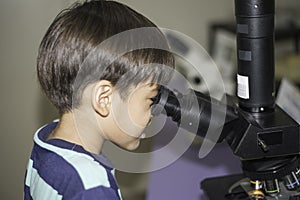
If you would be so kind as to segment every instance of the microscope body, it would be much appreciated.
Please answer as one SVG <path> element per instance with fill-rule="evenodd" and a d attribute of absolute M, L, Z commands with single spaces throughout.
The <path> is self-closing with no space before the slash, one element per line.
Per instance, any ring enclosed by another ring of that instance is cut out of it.
<path fill-rule="evenodd" d="M 269 158 L 290 155 L 295 155 L 299 154 L 300 141 L 299 134 L 299 125 L 287 114 L 283 111 L 280 107 L 276 106 L 273 112 L 256 113 L 252 113 L 239 109 L 238 114 L 239 115 L 238 120 L 227 135 L 225 139 L 232 149 L 235 155 L 239 156 L 243 160 L 251 160 Z"/>
<path fill-rule="evenodd" d="M 274 24 L 275 4 L 275 0 L 235 0 L 235 6 L 236 18 L 238 71 L 237 78 L 237 94 L 238 98 L 237 109 L 238 117 L 235 121 L 231 130 L 225 134 L 225 139 L 235 154 L 241 159 L 244 175 L 249 178 L 254 185 L 254 190 L 248 195 L 254 199 L 268 199 L 272 197 L 275 199 L 287 199 L 287 196 L 296 196 L 300 198 L 298 192 L 300 185 L 299 156 L 300 139 L 299 137 L 300 131 L 299 124 L 295 121 L 279 107 L 275 105 L 274 60 Z"/>

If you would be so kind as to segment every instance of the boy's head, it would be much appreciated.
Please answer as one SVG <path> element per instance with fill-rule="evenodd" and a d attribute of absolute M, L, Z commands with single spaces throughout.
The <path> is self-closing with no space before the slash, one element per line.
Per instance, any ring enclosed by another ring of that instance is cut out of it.
<path fill-rule="evenodd" d="M 146 27 L 156 27 L 150 20 L 125 5 L 113 1 L 95 0 L 79 4 L 75 4 L 70 8 L 63 11 L 59 14 L 50 26 L 45 35 L 40 45 L 37 64 L 38 79 L 46 95 L 59 111 L 61 114 L 72 110 L 72 106 L 78 106 L 80 103 L 81 90 L 88 84 L 94 81 L 101 80 L 105 80 L 110 81 L 112 85 L 116 86 L 118 80 L 123 92 L 121 95 L 125 98 L 126 94 L 126 88 L 144 81 L 151 76 L 156 82 L 160 79 L 166 79 L 166 72 L 159 66 L 151 66 L 146 64 L 155 63 L 169 66 L 173 66 L 173 57 L 169 52 L 162 50 L 149 48 L 145 49 L 134 50 L 130 52 L 120 52 L 124 55 L 114 51 L 119 47 L 109 47 L 110 44 L 101 45 L 110 38 L 125 31 Z M 121 45 L 136 45 L 135 42 L 140 43 L 160 43 L 159 45 L 163 47 L 168 45 L 164 37 L 158 29 L 152 30 L 151 34 L 140 36 L 140 38 L 131 38 L 133 37 L 124 39 L 133 41 L 117 41 L 113 43 L 121 42 Z M 93 75 L 93 77 L 88 77 L 80 86 L 80 90 L 73 85 L 80 70 Z M 126 74 L 131 74 L 132 78 L 121 78 Z M 122 36 L 116 39 L 117 40 L 122 40 Z"/>
<path fill-rule="evenodd" d="M 80 107 L 84 102 L 84 95 L 86 90 L 91 91 L 92 100 L 91 105 L 104 123 L 102 129 L 106 129 L 106 125 L 114 132 L 132 132 L 130 137 L 124 136 L 123 141 L 115 142 L 119 145 L 129 149 L 136 148 L 129 143 L 132 137 L 141 137 L 131 126 L 123 128 L 117 127 L 113 131 L 113 125 L 128 124 L 125 118 L 135 121 L 139 126 L 144 127 L 149 120 L 150 114 L 151 99 L 157 94 L 157 83 L 165 83 L 171 76 L 170 70 L 164 66 L 174 67 L 174 59 L 172 54 L 167 51 L 168 45 L 161 31 L 148 19 L 125 5 L 112 1 L 94 0 L 74 5 L 70 8 L 61 12 L 51 24 L 40 45 L 37 63 L 38 78 L 42 88 L 46 95 L 62 115 Z M 117 113 L 112 116 L 112 94 L 116 94 L 117 104 L 114 108 Z M 126 116 L 120 109 L 127 106 L 131 116 Z M 114 141 L 118 135 L 104 135 L 108 139 Z M 122 104 L 123 100 L 128 104 Z M 151 27 L 150 29 L 144 27 Z"/>

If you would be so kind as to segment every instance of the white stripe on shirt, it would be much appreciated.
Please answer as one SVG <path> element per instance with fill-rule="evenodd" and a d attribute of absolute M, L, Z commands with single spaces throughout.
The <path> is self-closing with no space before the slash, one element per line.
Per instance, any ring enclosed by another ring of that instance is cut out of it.
<path fill-rule="evenodd" d="M 35 168 L 33 168 L 33 160 L 30 159 L 27 168 L 27 173 L 26 180 L 25 182 L 26 186 L 30 187 L 30 195 L 31 195 L 33 199 L 44 199 L 45 196 L 52 200 L 62 200 L 62 195 L 59 195 L 58 192 L 45 182 L 40 176 Z"/>

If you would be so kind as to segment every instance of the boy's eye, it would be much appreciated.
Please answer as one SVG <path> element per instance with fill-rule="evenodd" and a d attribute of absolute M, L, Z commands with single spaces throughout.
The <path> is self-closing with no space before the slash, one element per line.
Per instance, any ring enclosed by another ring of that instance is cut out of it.
<path fill-rule="evenodd" d="M 154 104 L 158 103 L 159 98 L 159 94 L 157 91 L 156 95 L 151 98 L 150 98 L 152 102 L 152 104 Z"/>
<path fill-rule="evenodd" d="M 150 108 L 154 103 L 154 99 L 152 98 L 147 99 L 151 102 L 149 102 L 150 104 Z"/>

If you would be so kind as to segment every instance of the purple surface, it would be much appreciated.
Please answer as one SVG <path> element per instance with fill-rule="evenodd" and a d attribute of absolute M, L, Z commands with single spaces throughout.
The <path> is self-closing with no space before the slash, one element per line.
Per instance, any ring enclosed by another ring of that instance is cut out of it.
<path fill-rule="evenodd" d="M 150 173 L 150 178 L 149 182 L 147 200 L 204 200 L 206 199 L 204 194 L 200 187 L 200 182 L 206 178 L 232 174 L 241 173 L 240 160 L 235 156 L 233 154 L 229 147 L 225 144 L 217 144 L 214 148 L 205 158 L 201 159 L 198 158 L 199 147 L 192 147 L 177 160 L 169 166 L 157 171 Z M 169 152 L 165 152 L 165 155 L 153 157 L 152 163 L 162 162 L 158 159 L 175 153 L 170 150 Z M 160 147 L 162 142 L 168 136 L 164 133 L 164 138 L 160 137 L 155 139 L 156 148 Z"/>

